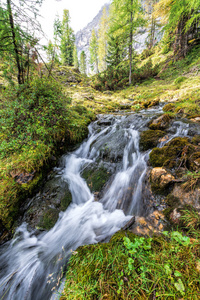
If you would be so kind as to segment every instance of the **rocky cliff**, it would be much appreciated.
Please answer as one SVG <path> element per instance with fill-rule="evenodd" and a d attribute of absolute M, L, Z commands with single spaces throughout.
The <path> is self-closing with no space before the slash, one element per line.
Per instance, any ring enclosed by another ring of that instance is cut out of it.
<path fill-rule="evenodd" d="M 95 31 L 98 31 L 99 26 L 103 11 L 103 9 L 105 6 L 108 13 L 110 4 L 105 4 L 101 9 L 99 12 L 89 24 L 81 30 L 77 32 L 75 37 L 76 41 L 76 45 L 79 57 L 80 55 L 80 54 L 83 50 L 86 54 L 87 58 L 89 57 L 89 43 L 91 35 L 92 30 L 95 29 Z"/>

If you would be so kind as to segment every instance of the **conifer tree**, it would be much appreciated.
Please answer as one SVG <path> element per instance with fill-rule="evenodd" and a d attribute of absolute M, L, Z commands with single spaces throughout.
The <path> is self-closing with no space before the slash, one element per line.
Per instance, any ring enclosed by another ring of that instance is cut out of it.
<path fill-rule="evenodd" d="M 89 47 L 90 57 L 89 61 L 92 72 L 93 70 L 96 74 L 97 73 L 99 72 L 98 63 L 98 43 L 96 33 L 94 29 L 92 31 Z"/>
<path fill-rule="evenodd" d="M 108 22 L 108 18 L 106 8 L 106 6 L 104 6 L 102 16 L 100 22 L 98 33 L 98 50 L 99 68 L 100 72 L 104 71 L 105 70 L 107 65 L 106 61 L 107 49 L 107 38 Z"/>
<path fill-rule="evenodd" d="M 123 58 L 122 51 L 118 37 L 113 36 L 111 33 L 109 34 L 108 35 L 108 41 L 107 52 L 106 61 L 108 65 L 108 66 L 115 67 L 121 62 Z"/>
<path fill-rule="evenodd" d="M 61 26 L 61 44 L 60 48 L 61 52 L 61 57 L 62 63 L 68 65 L 68 66 L 72 66 L 73 64 L 73 55 L 75 38 L 74 33 L 71 27 L 70 26 L 70 19 L 69 10 L 66 10 L 66 8 L 63 12 L 63 18 Z"/>
<path fill-rule="evenodd" d="M 86 75 L 86 55 L 84 51 L 82 51 L 80 55 L 80 71 L 81 73 Z"/>
<path fill-rule="evenodd" d="M 133 35 L 137 28 L 144 23 L 144 19 L 141 13 L 141 4 L 139 0 L 113 0 L 112 5 L 112 27 L 115 35 L 116 37 L 117 35 L 122 46 L 123 43 L 124 48 L 128 49 L 129 65 L 129 84 L 131 84 L 132 65 L 133 55 Z"/>
<path fill-rule="evenodd" d="M 79 68 L 79 64 L 78 57 L 77 49 L 76 45 L 74 45 L 73 57 L 74 65 L 74 66 L 77 70 Z"/>

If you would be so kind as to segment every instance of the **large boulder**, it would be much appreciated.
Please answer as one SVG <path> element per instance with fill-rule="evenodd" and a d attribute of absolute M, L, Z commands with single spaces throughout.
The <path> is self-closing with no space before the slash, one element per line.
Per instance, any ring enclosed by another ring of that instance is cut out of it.
<path fill-rule="evenodd" d="M 148 131 L 143 131 L 140 135 L 140 149 L 144 151 L 145 151 L 152 148 L 156 147 L 160 139 L 164 137 L 165 136 L 165 132 L 160 130 L 146 130 Z"/>

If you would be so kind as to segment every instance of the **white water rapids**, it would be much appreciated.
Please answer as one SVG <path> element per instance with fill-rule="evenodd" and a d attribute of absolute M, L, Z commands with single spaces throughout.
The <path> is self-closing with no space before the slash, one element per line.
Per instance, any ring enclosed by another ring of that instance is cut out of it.
<path fill-rule="evenodd" d="M 91 124 L 89 127 L 89 137 L 77 150 L 65 156 L 65 167 L 62 172 L 62 179 L 68 182 L 72 197 L 72 203 L 65 212 L 60 213 L 59 219 L 55 225 L 50 231 L 41 233 L 37 236 L 32 232 L 28 232 L 25 222 L 18 228 L 12 241 L 6 243 L 0 249 L 0 299 L 17 300 L 41 300 L 50 299 L 53 291 L 58 289 L 63 268 L 72 252 L 81 245 L 87 244 L 96 243 L 110 237 L 127 223 L 133 215 L 139 214 L 143 205 L 141 198 L 143 181 L 147 167 L 148 153 L 140 153 L 139 148 L 139 134 L 138 129 L 144 127 L 150 117 L 146 117 L 145 121 L 141 118 L 134 121 L 127 122 L 121 127 L 121 122 L 127 118 L 119 116 L 114 118 L 111 125 L 106 126 L 102 126 L 101 131 Z M 86 165 L 91 165 L 98 160 L 100 160 L 100 151 L 105 140 L 109 140 L 119 127 L 123 130 L 123 134 L 126 141 L 126 145 L 123 150 L 123 157 L 121 163 L 121 168 L 114 175 L 110 185 L 99 202 L 94 200 L 94 196 L 91 192 L 85 181 L 81 176 L 81 172 Z M 130 195 L 129 188 L 130 185 L 134 188 Z M 183 127 L 177 125 L 178 130 Z M 178 131 L 178 135 L 182 134 Z"/>

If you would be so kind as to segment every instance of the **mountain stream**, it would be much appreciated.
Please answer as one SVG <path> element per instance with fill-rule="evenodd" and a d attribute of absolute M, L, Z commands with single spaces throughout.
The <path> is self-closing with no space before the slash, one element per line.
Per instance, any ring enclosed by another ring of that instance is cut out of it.
<path fill-rule="evenodd" d="M 56 169 L 56 176 L 68 183 L 72 198 L 72 202 L 65 212 L 60 212 L 59 218 L 54 227 L 48 231 L 42 231 L 38 234 L 34 229 L 28 229 L 28 225 L 24 222 L 18 227 L 12 240 L 1 246 L 0 251 L 0 299 L 17 300 L 40 300 L 51 299 L 54 289 L 58 289 L 66 263 L 70 256 L 79 246 L 108 240 L 113 234 L 119 230 L 135 215 L 143 215 L 146 211 L 143 192 L 149 152 L 139 152 L 139 141 L 140 131 L 147 129 L 147 125 L 152 118 L 162 113 L 162 107 L 138 113 L 100 116 L 97 121 L 89 125 L 89 136 L 76 151 L 63 156 L 64 165 Z M 82 176 L 83 170 L 97 163 L 104 166 L 112 175 L 100 194 L 98 202 Z M 176 136 L 186 136 L 188 132 L 188 124 L 177 120 L 171 126 L 168 134 L 170 139 Z"/>

